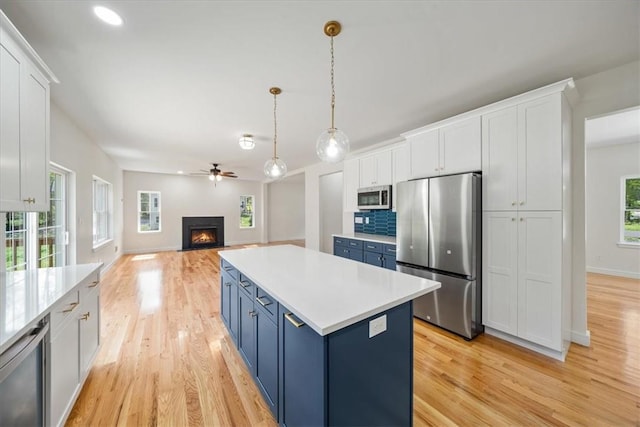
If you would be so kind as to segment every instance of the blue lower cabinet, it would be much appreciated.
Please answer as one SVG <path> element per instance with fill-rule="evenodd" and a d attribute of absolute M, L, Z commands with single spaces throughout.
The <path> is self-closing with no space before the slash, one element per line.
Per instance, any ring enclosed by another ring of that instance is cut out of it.
<path fill-rule="evenodd" d="M 273 415 L 277 419 L 278 415 L 277 411 L 278 395 L 278 327 L 263 310 L 257 310 L 256 337 L 256 352 L 255 375 L 258 384 Z"/>
<path fill-rule="evenodd" d="M 257 319 L 255 309 L 252 298 L 241 292 L 239 292 L 239 314 L 238 349 L 249 369 L 253 374 L 255 365 L 256 353 L 255 324 Z"/>
<path fill-rule="evenodd" d="M 229 330 L 233 341 L 237 343 L 238 329 L 238 290 L 236 284 L 236 280 L 230 275 L 224 272 L 220 275 L 221 299 L 221 314 L 223 321 Z"/>
<path fill-rule="evenodd" d="M 280 305 L 280 381 L 282 385 L 280 395 L 280 424 L 290 427 L 314 425 L 349 426 L 356 425 L 379 426 L 408 426 L 412 424 L 413 340 L 412 306 L 409 302 L 323 337 L 318 334 L 284 307 Z M 370 337 L 370 321 L 386 316 L 386 329 L 381 333 Z"/>
<path fill-rule="evenodd" d="M 280 304 L 280 320 L 279 324 L 280 334 L 280 382 L 281 386 L 279 419 L 281 424 L 291 427 L 298 426 L 326 426 L 325 394 L 326 390 L 325 360 L 324 356 L 325 338 L 319 335 L 284 307 Z"/>
<path fill-rule="evenodd" d="M 383 257 L 381 253 L 377 252 L 371 252 L 365 251 L 364 254 L 364 262 L 368 264 L 373 265 L 380 267 L 383 267 Z"/>

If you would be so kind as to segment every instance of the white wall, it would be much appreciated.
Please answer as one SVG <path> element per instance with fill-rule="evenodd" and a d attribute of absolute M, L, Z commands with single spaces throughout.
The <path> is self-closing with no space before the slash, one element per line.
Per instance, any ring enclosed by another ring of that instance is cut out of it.
<path fill-rule="evenodd" d="M 320 250 L 323 252 L 333 254 L 333 234 L 338 234 L 342 233 L 343 219 L 343 172 L 336 172 L 334 173 L 320 176 L 319 182 L 320 186 Z"/>
<path fill-rule="evenodd" d="M 73 179 L 76 185 L 71 184 L 69 198 L 76 207 L 70 212 L 69 225 L 70 239 L 71 243 L 69 263 L 78 263 L 103 262 L 107 268 L 122 254 L 123 225 L 122 192 L 123 186 L 122 171 L 112 159 L 96 144 L 58 107 L 51 103 L 51 136 L 50 155 L 51 161 L 73 172 Z M 92 221 L 93 213 L 92 198 L 93 190 L 92 186 L 93 174 L 111 183 L 113 187 L 113 241 L 94 251 L 93 246 L 93 230 Z"/>
<path fill-rule="evenodd" d="M 573 204 L 573 314 L 572 322 L 573 341 L 589 345 L 589 333 L 587 329 L 586 272 L 585 212 L 581 207 L 585 206 L 585 144 L 584 123 L 586 118 L 620 110 L 640 105 L 640 60 L 580 79 L 576 81 L 576 86 L 580 95 L 580 99 L 573 109 L 573 139 L 572 162 Z"/>
<path fill-rule="evenodd" d="M 260 242 L 263 231 L 263 216 L 260 212 L 263 208 L 263 187 L 260 182 L 231 179 L 224 179 L 215 186 L 207 177 L 199 177 L 124 171 L 124 252 L 129 253 L 150 252 L 182 249 L 182 216 L 225 216 L 225 245 L 252 243 Z M 161 233 L 137 233 L 137 191 L 161 191 Z M 251 229 L 239 229 L 240 195 L 251 195 L 255 197 L 254 203 L 256 226 Z"/>
<path fill-rule="evenodd" d="M 622 176 L 629 175 L 640 175 L 640 142 L 629 144 L 622 144 L 591 148 L 587 149 L 586 156 L 587 163 L 586 198 L 586 234 L 587 238 L 586 249 L 587 271 L 610 274 L 628 277 L 640 278 L 640 248 L 619 247 L 617 244 L 620 239 L 621 196 L 620 189 Z"/>
<path fill-rule="evenodd" d="M 305 176 L 303 172 L 295 175 L 289 176 L 280 181 L 272 182 L 268 184 L 268 233 L 267 240 L 270 242 L 288 240 L 304 239 L 305 231 Z"/>
<path fill-rule="evenodd" d="M 305 247 L 320 251 L 320 176 L 338 172 L 343 170 L 343 162 L 337 163 L 319 163 L 309 166 L 304 169 L 305 173 Z"/>

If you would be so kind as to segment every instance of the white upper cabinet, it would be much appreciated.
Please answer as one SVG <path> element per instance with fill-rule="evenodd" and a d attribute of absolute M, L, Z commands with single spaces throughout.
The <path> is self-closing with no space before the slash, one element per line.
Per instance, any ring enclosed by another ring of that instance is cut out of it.
<path fill-rule="evenodd" d="M 57 79 L 0 10 L 0 94 L 0 152 L 2 156 L 2 166 L 0 170 L 0 211 L 49 211 L 49 192 L 48 188 L 50 91 L 49 83 Z"/>
<path fill-rule="evenodd" d="M 545 97 L 483 115 L 482 130 L 482 138 L 483 206 L 484 210 L 519 210 L 550 211 L 562 209 L 563 172 L 562 104 L 562 93 L 556 93 Z"/>
<path fill-rule="evenodd" d="M 476 116 L 435 129 L 412 135 L 407 137 L 410 149 L 410 178 L 418 178 L 476 171 L 481 170 L 481 116 Z"/>
<path fill-rule="evenodd" d="M 387 150 L 375 154 L 360 158 L 359 173 L 359 185 L 361 188 L 381 185 L 391 185 L 393 180 L 392 167 L 392 155 L 391 150 Z"/>

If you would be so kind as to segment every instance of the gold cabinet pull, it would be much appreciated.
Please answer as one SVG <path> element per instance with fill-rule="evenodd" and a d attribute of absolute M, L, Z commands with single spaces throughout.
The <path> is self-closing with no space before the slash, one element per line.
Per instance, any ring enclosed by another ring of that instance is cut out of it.
<path fill-rule="evenodd" d="M 81 320 L 88 320 L 90 317 L 90 312 L 88 312 L 86 313 L 81 316 Z"/>
<path fill-rule="evenodd" d="M 68 313 L 74 310 L 76 306 L 80 305 L 79 304 L 78 302 L 74 302 L 70 304 L 70 307 L 64 310 L 62 310 L 62 313 Z"/>
<path fill-rule="evenodd" d="M 305 325 L 305 323 L 304 322 L 300 322 L 294 319 L 292 313 L 286 313 L 285 316 L 285 318 L 297 328 L 299 328 Z"/>
<path fill-rule="evenodd" d="M 88 288 L 92 288 L 96 287 L 99 283 L 99 281 L 93 281 L 89 286 L 88 284 Z"/>

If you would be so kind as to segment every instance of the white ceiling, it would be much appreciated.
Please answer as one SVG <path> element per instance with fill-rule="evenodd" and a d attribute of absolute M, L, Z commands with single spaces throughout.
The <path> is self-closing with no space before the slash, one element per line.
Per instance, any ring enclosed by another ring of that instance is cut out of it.
<path fill-rule="evenodd" d="M 636 143 L 640 142 L 640 107 L 635 107 L 603 116 L 592 118 L 585 121 L 585 142 L 588 148 L 609 145 L 632 143 Z"/>
<path fill-rule="evenodd" d="M 0 1 L 0 6 L 62 82 L 52 87 L 52 99 L 125 170 L 170 173 L 208 169 L 208 162 L 221 163 L 222 170 L 233 170 L 245 179 L 262 179 L 262 164 L 271 156 L 273 135 L 273 98 L 267 90 L 276 85 L 284 90 L 278 97 L 278 154 L 292 170 L 317 162 L 314 141 L 330 122 L 329 38 L 321 31 L 326 20 L 340 20 L 344 30 L 335 40 L 336 72 L 336 126 L 349 134 L 353 150 L 388 140 L 404 131 L 569 77 L 581 78 L 640 58 L 640 1 L 514 1 L 103 1 L 122 16 L 126 23 L 118 29 L 99 22 L 90 11 L 96 1 Z M 242 151 L 236 142 L 242 133 L 254 133 L 259 146 L 251 152 Z"/>

